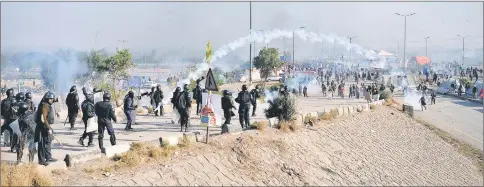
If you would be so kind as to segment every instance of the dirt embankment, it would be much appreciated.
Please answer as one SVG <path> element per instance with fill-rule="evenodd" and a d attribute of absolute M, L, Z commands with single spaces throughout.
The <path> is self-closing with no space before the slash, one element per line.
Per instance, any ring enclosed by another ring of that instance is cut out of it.
<path fill-rule="evenodd" d="M 410 185 L 414 186 L 429 185 L 483 185 L 483 177 L 478 167 L 472 160 L 458 152 L 453 146 L 447 143 L 427 128 L 397 111 L 386 107 L 380 107 L 376 109 L 350 117 L 327 122 L 317 127 L 301 128 L 296 132 L 285 133 L 268 127 L 264 132 L 252 131 L 237 135 L 232 134 L 211 138 L 209 144 L 196 143 L 190 147 L 176 151 L 173 156 L 166 160 L 147 163 L 128 170 L 110 171 L 116 175 L 89 174 L 85 172 L 85 168 L 81 167 L 58 174 L 53 175 L 56 185 L 118 185 L 122 186 L 171 185 L 292 185 Z M 90 163 L 85 166 L 101 165 L 101 161 Z"/>

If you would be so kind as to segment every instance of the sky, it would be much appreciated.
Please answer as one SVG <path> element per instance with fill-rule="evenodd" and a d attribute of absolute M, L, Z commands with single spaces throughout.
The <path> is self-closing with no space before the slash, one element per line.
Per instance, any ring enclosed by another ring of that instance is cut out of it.
<path fill-rule="evenodd" d="M 210 40 L 214 51 L 221 46 L 249 34 L 249 2 L 69 2 L 1 2 L 1 46 L 3 51 L 48 50 L 62 47 L 80 50 L 89 50 L 95 48 L 105 48 L 114 51 L 116 47 L 128 48 L 134 52 L 150 54 L 152 50 L 156 50 L 158 56 L 171 55 L 176 54 L 180 56 L 204 56 L 206 43 Z M 465 39 L 466 56 L 478 55 L 482 56 L 483 40 L 483 2 L 340 2 L 336 3 L 324 2 L 252 2 L 252 26 L 253 30 L 294 29 L 304 26 L 307 31 L 337 35 L 341 37 L 357 36 L 352 42 L 361 45 L 364 49 L 385 50 L 403 55 L 404 18 L 395 14 L 396 12 L 404 14 L 417 13 L 407 18 L 407 55 L 425 55 L 425 37 L 429 37 L 427 49 L 430 57 L 460 56 L 462 52 L 462 39 L 456 35 L 470 35 Z M 296 57 L 305 58 L 318 56 L 322 53 L 333 55 L 333 43 L 311 43 L 295 38 Z M 269 46 L 284 49 L 292 49 L 292 39 L 270 41 Z M 230 54 L 245 61 L 249 58 L 249 44 Z M 348 55 L 343 46 L 336 45 L 336 55 Z M 257 43 L 256 48 L 267 44 Z"/>

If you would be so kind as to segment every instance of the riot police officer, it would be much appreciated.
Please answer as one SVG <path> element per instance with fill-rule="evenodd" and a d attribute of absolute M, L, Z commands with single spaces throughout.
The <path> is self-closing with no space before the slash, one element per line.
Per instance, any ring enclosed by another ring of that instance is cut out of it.
<path fill-rule="evenodd" d="M 196 113 L 198 116 L 202 108 L 202 90 L 200 84 L 200 82 L 204 79 L 203 75 L 202 77 L 196 80 L 196 87 L 192 90 L 193 94 L 193 98 L 194 98 L 197 104 Z"/>
<path fill-rule="evenodd" d="M 66 104 L 68 108 L 68 115 L 70 126 L 70 130 L 74 130 L 74 125 L 78 114 L 79 108 L 80 110 L 79 103 L 79 99 L 76 87 L 75 85 L 71 87 L 70 92 L 67 96 L 66 99 Z"/>
<path fill-rule="evenodd" d="M 20 163 L 23 156 L 23 151 L 26 143 L 28 143 L 28 147 L 29 153 L 28 152 L 29 163 L 33 162 L 36 151 L 34 140 L 34 136 L 36 125 L 35 121 L 34 120 L 34 113 L 32 113 L 29 109 L 29 105 L 25 102 L 20 102 L 16 105 L 18 106 L 19 126 L 21 133 L 19 140 L 19 146 L 17 146 L 17 162 Z"/>
<path fill-rule="evenodd" d="M 191 106 L 191 99 L 189 93 L 189 89 L 187 84 L 185 84 L 183 88 L 184 90 L 178 94 L 177 105 L 177 111 L 178 111 L 180 115 L 180 119 L 181 131 L 183 131 L 183 127 L 185 127 L 185 132 L 189 131 L 188 130 L 188 127 L 189 113 Z"/>
<path fill-rule="evenodd" d="M 18 94 L 17 92 L 16 98 L 15 96 L 16 101 L 12 108 L 13 112 L 15 112 L 15 116 L 17 120 L 19 118 L 18 113 L 18 103 L 23 102 L 24 102 L 25 98 L 25 94 L 23 92 L 19 92 Z M 19 140 L 19 135 L 15 133 L 11 134 L 11 152 L 12 152 L 16 151 L 19 145 L 18 146 Z"/>
<path fill-rule="evenodd" d="M 260 98 L 260 90 L 259 92 L 260 86 L 258 85 L 254 88 L 256 89 L 252 89 L 250 93 L 253 99 L 251 102 L 253 107 L 252 113 L 252 117 L 255 117 L 256 116 L 255 112 L 257 107 L 257 99 Z"/>
<path fill-rule="evenodd" d="M 222 133 L 224 133 L 228 132 L 228 128 L 227 125 L 230 124 L 231 118 L 233 113 L 231 109 L 236 109 L 231 98 L 231 94 L 228 90 L 224 90 L 223 92 L 223 96 L 221 99 L 221 103 L 224 114 L 225 121 L 222 127 Z"/>
<path fill-rule="evenodd" d="M 14 105 L 15 105 L 16 100 L 14 97 L 14 90 L 9 88 L 6 92 L 7 98 L 3 99 L 1 105 L 1 113 L 3 120 L 4 118 L 4 123 L 1 127 L 1 133 L 2 135 L 5 130 L 9 130 L 10 135 L 12 135 L 13 132 L 9 125 L 11 123 L 17 119 L 17 117 L 16 112 L 12 110 Z M 5 146 L 9 146 L 10 143 L 6 143 L 5 141 Z M 10 136 L 9 141 L 10 142 L 13 136 L 11 136 Z"/>
<path fill-rule="evenodd" d="M 251 95 L 247 90 L 247 85 L 243 85 L 242 87 L 242 91 L 238 93 L 238 97 L 234 100 L 238 103 L 239 103 L 239 111 L 238 109 L 239 115 L 239 120 L 242 127 L 242 129 L 246 129 L 250 128 L 250 115 L 249 117 L 250 106 L 253 99 L 251 96 Z"/>
<path fill-rule="evenodd" d="M 39 164 L 44 165 L 48 165 L 50 161 L 55 163 L 56 159 L 52 158 L 51 150 L 52 138 L 53 131 L 51 126 L 54 122 L 54 111 L 52 105 L 55 101 L 55 94 L 49 91 L 45 94 L 41 103 L 39 103 L 36 118 L 36 125 L 34 141 L 38 143 L 38 158 Z"/>
<path fill-rule="evenodd" d="M 110 135 L 110 141 L 111 145 L 116 145 L 116 139 L 115 134 L 111 120 L 112 120 L 116 123 L 118 122 L 117 121 L 114 108 L 110 102 L 111 96 L 110 94 L 106 92 L 103 96 L 103 101 L 97 102 L 95 105 L 95 113 L 97 117 L 98 115 L 98 134 L 99 132 L 98 139 L 99 147 L 102 153 L 106 154 L 103 144 L 104 131 L 107 130 L 109 135 Z"/>
<path fill-rule="evenodd" d="M 27 103 L 28 107 L 28 111 L 31 112 L 35 112 L 36 108 L 34 102 L 32 100 L 32 94 L 31 92 L 27 92 L 25 95 L 25 103 Z"/>
<path fill-rule="evenodd" d="M 155 116 L 158 116 L 158 111 L 161 116 L 165 115 L 163 113 L 163 106 L 162 101 L 164 97 L 162 90 L 160 85 L 157 85 L 156 90 L 153 95 L 154 104 L 155 108 L 153 109 L 159 109 L 154 111 L 155 112 Z"/>
<path fill-rule="evenodd" d="M 134 92 L 130 90 L 124 100 L 124 112 L 127 118 L 127 123 L 125 129 L 126 130 L 130 130 L 133 128 L 131 127 L 134 122 L 135 117 L 136 113 L 135 111 L 136 107 L 134 104 Z"/>

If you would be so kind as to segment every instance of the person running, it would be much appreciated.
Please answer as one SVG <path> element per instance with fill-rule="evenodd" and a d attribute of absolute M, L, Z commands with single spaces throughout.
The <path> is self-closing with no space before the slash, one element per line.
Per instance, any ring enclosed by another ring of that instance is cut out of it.
<path fill-rule="evenodd" d="M 435 91 L 431 93 L 431 105 L 434 104 L 435 104 L 436 95 Z"/>
<path fill-rule="evenodd" d="M 426 106 L 426 101 L 424 96 L 422 94 L 422 96 L 419 101 L 420 102 L 422 111 L 424 111 L 424 108 L 426 110 L 427 109 Z"/>

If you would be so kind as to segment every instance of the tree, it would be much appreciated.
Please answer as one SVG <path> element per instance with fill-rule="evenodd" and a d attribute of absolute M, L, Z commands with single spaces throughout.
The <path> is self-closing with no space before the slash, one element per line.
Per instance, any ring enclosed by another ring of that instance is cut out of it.
<path fill-rule="evenodd" d="M 132 67 L 134 67 L 134 63 L 132 61 L 132 57 L 130 52 L 126 49 L 123 50 L 117 50 L 116 54 L 104 60 L 97 61 L 101 58 L 97 56 L 93 59 L 94 64 L 98 64 L 94 66 L 97 72 L 104 73 L 108 73 L 108 77 L 112 80 L 112 87 L 106 88 L 111 93 L 114 100 L 115 100 L 118 107 L 121 105 L 117 102 L 120 97 L 121 99 L 121 93 L 117 91 L 115 85 L 121 81 L 119 80 L 127 79 L 129 75 L 129 71 L 128 70 Z"/>
<path fill-rule="evenodd" d="M 259 53 L 254 59 L 254 66 L 260 70 L 261 77 L 264 77 L 266 82 L 268 77 L 271 72 L 274 72 L 278 70 L 282 67 L 284 63 L 280 61 L 279 57 L 279 53 L 277 48 L 263 48 Z"/>

